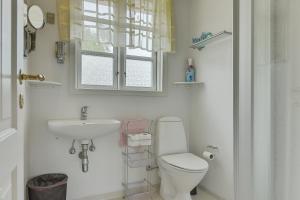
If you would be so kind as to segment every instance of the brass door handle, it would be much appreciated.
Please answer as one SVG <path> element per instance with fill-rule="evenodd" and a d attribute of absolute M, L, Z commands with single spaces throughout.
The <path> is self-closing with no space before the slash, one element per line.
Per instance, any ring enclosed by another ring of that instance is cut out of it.
<path fill-rule="evenodd" d="M 23 74 L 20 70 L 19 77 L 19 83 L 21 84 L 24 82 L 22 81 L 29 80 L 34 80 L 43 81 L 45 80 L 45 76 L 43 74 L 39 74 L 35 75 Z"/>

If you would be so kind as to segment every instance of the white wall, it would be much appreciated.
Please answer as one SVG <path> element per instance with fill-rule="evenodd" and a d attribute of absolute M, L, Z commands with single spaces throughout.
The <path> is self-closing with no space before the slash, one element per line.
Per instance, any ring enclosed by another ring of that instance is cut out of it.
<path fill-rule="evenodd" d="M 121 181 L 122 173 L 121 150 L 118 146 L 118 133 L 100 138 L 95 141 L 97 149 L 95 153 L 89 153 L 90 169 L 87 174 L 81 173 L 80 159 L 75 155 L 69 155 L 68 150 L 71 144 L 71 140 L 57 139 L 47 130 L 47 120 L 52 119 L 78 118 L 80 114 L 80 107 L 84 105 L 90 106 L 89 113 L 89 118 L 117 118 L 146 117 L 154 119 L 164 115 L 176 115 L 184 118 L 187 134 L 191 129 L 190 138 L 190 148 L 192 152 L 200 155 L 207 145 L 211 144 L 216 145 L 221 149 L 215 161 L 209 163 L 210 167 L 208 174 L 202 182 L 202 186 L 219 196 L 229 200 L 233 200 L 233 115 L 232 58 L 232 40 L 228 39 L 219 43 L 210 46 L 200 52 L 188 50 L 192 38 L 204 31 L 217 32 L 223 30 L 232 31 L 232 0 L 220 1 L 212 0 L 190 0 L 186 1 L 175 0 L 176 35 L 177 41 L 177 52 L 167 56 L 167 90 L 166 95 L 158 97 L 152 96 L 132 96 L 110 95 L 103 93 L 92 95 L 86 95 L 74 94 L 71 90 L 73 85 L 72 78 L 72 66 L 68 60 L 64 65 L 57 65 L 54 53 L 54 45 L 58 38 L 57 25 L 48 25 L 37 34 L 37 50 L 30 55 L 29 64 L 29 72 L 34 73 L 44 73 L 47 79 L 64 83 L 62 87 L 54 88 L 30 88 L 29 94 L 30 98 L 29 127 L 30 138 L 29 143 L 29 175 L 33 176 L 44 173 L 53 172 L 63 172 L 69 175 L 68 199 L 73 199 L 118 191 L 122 190 Z M 191 89 L 180 87 L 175 87 L 172 82 L 184 80 L 185 61 L 189 54 L 196 60 L 197 76 L 200 81 L 204 81 L 205 85 Z M 55 0 L 31 0 L 31 3 L 37 3 L 46 11 L 54 13 L 56 9 Z"/>
<path fill-rule="evenodd" d="M 51 172 L 63 172 L 69 175 L 68 195 L 69 199 L 72 199 L 118 191 L 122 189 L 121 182 L 122 173 L 121 156 L 121 150 L 118 145 L 118 133 L 106 136 L 95 141 L 97 149 L 95 153 L 89 153 L 90 165 L 89 172 L 85 174 L 81 172 L 80 160 L 77 155 L 69 155 L 68 150 L 71 144 L 71 140 L 61 139 L 57 139 L 47 130 L 47 120 L 52 119 L 79 118 L 81 105 L 89 105 L 89 118 L 119 118 L 146 117 L 154 119 L 160 116 L 167 115 L 175 115 L 184 119 L 186 128 L 188 133 L 189 127 L 189 116 L 190 92 L 187 88 L 175 87 L 172 83 L 175 81 L 182 80 L 184 76 L 185 61 L 187 57 L 190 39 L 188 17 L 189 19 L 189 4 L 181 0 L 175 0 L 177 48 L 176 54 L 167 55 L 167 92 L 165 96 L 158 97 L 109 95 L 101 93 L 94 95 L 78 95 L 74 94 L 70 91 L 71 85 L 70 76 L 72 67 L 67 60 L 66 65 L 57 65 L 54 53 L 54 45 L 58 38 L 58 34 L 57 25 L 46 25 L 43 30 L 38 31 L 37 36 L 36 51 L 30 54 L 29 65 L 29 69 L 31 73 L 44 73 L 49 80 L 58 81 L 63 83 L 63 87 L 53 88 L 30 88 L 30 108 L 31 106 L 30 114 L 29 131 L 30 135 L 29 148 L 29 162 L 30 176 Z M 45 12 L 55 12 L 56 8 L 55 4 L 56 0 L 32 0 L 31 3 L 36 3 L 42 7 Z"/>
<path fill-rule="evenodd" d="M 29 120 L 30 106 L 31 106 L 29 98 L 30 89 L 27 87 L 25 87 L 24 99 L 25 103 L 24 110 L 25 115 L 24 116 L 24 177 L 27 181 L 29 174 L 29 136 L 30 138 L 28 130 Z M 27 73 L 28 69 L 28 62 L 27 58 L 24 58 L 24 73 Z"/>
<path fill-rule="evenodd" d="M 191 151 L 201 156 L 207 145 L 215 145 L 219 147 L 220 151 L 215 160 L 209 163 L 210 167 L 207 175 L 201 184 L 205 188 L 210 191 L 227 200 L 232 200 L 234 187 L 233 180 L 233 93 L 232 48 L 232 39 L 230 38 L 209 46 L 201 51 L 191 51 L 191 55 L 196 60 L 197 80 L 204 81 L 204 85 L 199 88 L 194 88 L 193 91 L 191 109 L 191 126 L 190 141 Z M 192 0 L 190 15 L 191 20 L 190 37 L 198 36 L 202 32 L 218 32 L 224 30 L 232 31 L 233 18 L 233 0 L 227 0 L 222 1 L 214 0 Z"/>

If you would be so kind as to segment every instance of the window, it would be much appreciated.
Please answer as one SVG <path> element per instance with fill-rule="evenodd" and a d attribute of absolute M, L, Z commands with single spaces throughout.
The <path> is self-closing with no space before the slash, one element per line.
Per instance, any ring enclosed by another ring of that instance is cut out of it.
<path fill-rule="evenodd" d="M 112 48 L 112 52 L 96 52 L 83 50 L 79 42 L 76 44 L 77 70 L 77 89 L 123 90 L 132 91 L 161 91 L 162 77 L 161 55 L 158 53 L 153 53 L 139 49 L 119 48 Z"/>
<path fill-rule="evenodd" d="M 96 13 L 111 13 L 114 8 L 105 4 L 97 3 L 93 0 L 84 0 L 83 6 L 84 12 L 84 22 L 83 40 L 76 42 L 76 46 L 77 88 L 78 89 L 123 90 L 128 91 L 162 91 L 162 57 L 161 52 L 151 52 L 138 48 L 117 48 L 106 42 L 107 37 L 112 34 L 111 29 L 113 29 L 112 22 L 114 16 L 108 15 L 99 15 Z M 141 26 L 133 31 L 147 29 L 145 32 L 145 40 L 141 40 L 149 45 L 149 38 L 146 34 L 151 34 L 147 28 Z M 124 36 L 124 43 L 128 43 L 128 37 Z M 99 27 L 99 19 L 101 27 Z M 102 41 L 98 43 L 94 41 Z"/>
<path fill-rule="evenodd" d="M 124 75 L 123 77 L 122 86 L 125 90 L 148 90 L 155 91 L 157 85 L 156 80 L 157 82 L 157 53 L 153 53 L 139 49 L 132 49 L 126 48 L 125 52 L 121 53 L 125 55 L 124 61 L 121 61 L 122 71 Z"/>

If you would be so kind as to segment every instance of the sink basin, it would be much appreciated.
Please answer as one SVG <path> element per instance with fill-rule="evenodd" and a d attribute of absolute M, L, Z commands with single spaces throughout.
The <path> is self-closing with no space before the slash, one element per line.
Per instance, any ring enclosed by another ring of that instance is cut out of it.
<path fill-rule="evenodd" d="M 94 139 L 100 136 L 108 134 L 113 133 L 119 130 L 120 125 L 120 121 L 113 119 L 93 119 L 89 120 L 52 120 L 48 121 L 48 126 L 50 130 L 58 136 L 67 137 L 73 139 L 81 140 L 85 140 Z"/>

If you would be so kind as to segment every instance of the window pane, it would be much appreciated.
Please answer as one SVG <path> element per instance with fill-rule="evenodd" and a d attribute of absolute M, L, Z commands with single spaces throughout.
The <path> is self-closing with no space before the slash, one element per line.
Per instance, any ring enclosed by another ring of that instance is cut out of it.
<path fill-rule="evenodd" d="M 126 61 L 126 86 L 133 87 L 152 87 L 153 85 L 153 63 L 149 61 L 132 60 L 128 59 Z"/>
<path fill-rule="evenodd" d="M 85 16 L 92 17 L 100 19 L 109 20 L 113 20 L 114 18 L 114 10 L 115 2 L 111 1 L 103 0 L 84 0 L 83 2 L 84 14 Z M 97 8 L 98 6 L 98 10 Z"/>
<path fill-rule="evenodd" d="M 96 12 L 96 1 L 94 0 L 84 0 L 83 5 L 85 11 L 89 11 Z"/>
<path fill-rule="evenodd" d="M 151 1 L 147 1 L 147 3 L 146 3 L 143 1 L 132 1 L 135 3 L 129 3 L 127 0 L 126 11 L 126 22 L 128 23 L 132 23 L 137 26 L 150 27 L 150 29 L 153 25 L 153 16 L 152 14 L 155 9 L 154 7 L 155 7 L 154 3 Z"/>
<path fill-rule="evenodd" d="M 152 57 L 152 52 L 151 52 L 144 50 L 143 50 L 139 48 L 127 48 L 126 50 L 126 54 L 131 56 L 135 56 L 148 57 Z"/>
<path fill-rule="evenodd" d="M 85 16 L 96 17 L 96 4 L 95 0 L 91 1 L 92 0 L 87 1 L 89 0 L 85 0 L 83 3 L 84 13 Z"/>
<path fill-rule="evenodd" d="M 82 55 L 82 83 L 80 84 L 87 85 L 92 85 L 109 86 L 113 86 L 113 58 L 108 57 L 104 57 L 88 55 Z"/>
<path fill-rule="evenodd" d="M 81 50 L 86 51 L 98 52 L 109 53 L 113 53 L 113 46 L 110 44 L 95 43 L 94 41 L 82 41 L 81 46 Z"/>

